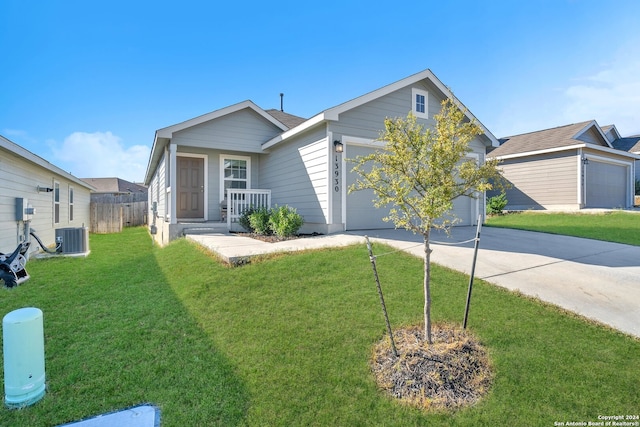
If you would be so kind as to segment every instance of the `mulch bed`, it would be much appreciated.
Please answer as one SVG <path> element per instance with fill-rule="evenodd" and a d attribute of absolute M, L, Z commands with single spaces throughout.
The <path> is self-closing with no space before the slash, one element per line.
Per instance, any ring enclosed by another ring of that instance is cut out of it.
<path fill-rule="evenodd" d="M 478 340 L 465 330 L 455 328 L 449 325 L 434 325 L 432 332 L 433 345 L 429 345 L 423 338 L 423 328 L 419 326 L 412 326 L 394 332 L 394 338 L 399 355 L 398 359 L 394 356 L 388 337 L 380 341 L 374 348 L 371 366 L 379 387 L 405 404 L 433 411 L 452 410 L 476 404 L 490 389 L 493 376 L 489 359 L 486 352 Z"/>
<path fill-rule="evenodd" d="M 266 235 L 254 233 L 240 232 L 234 232 L 232 233 L 241 236 L 248 237 L 265 242 L 274 243 L 283 241 L 294 240 L 302 238 L 314 237 L 322 234 L 317 233 L 309 234 L 300 234 L 291 236 L 283 237 L 279 237 L 275 235 Z"/>

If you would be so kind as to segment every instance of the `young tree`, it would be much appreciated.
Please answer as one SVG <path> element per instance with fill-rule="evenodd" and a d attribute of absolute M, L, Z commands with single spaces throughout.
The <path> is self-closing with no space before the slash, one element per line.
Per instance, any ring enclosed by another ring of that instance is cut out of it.
<path fill-rule="evenodd" d="M 423 235 L 424 247 L 424 303 L 425 336 L 429 344 L 432 344 L 431 324 L 430 259 L 430 235 L 432 228 L 447 230 L 459 220 L 451 214 L 454 199 L 463 196 L 476 198 L 492 187 L 491 181 L 500 177 L 496 160 L 490 160 L 482 164 L 468 157 L 470 151 L 469 144 L 474 138 L 482 133 L 478 125 L 466 119 L 465 115 L 449 98 L 442 102 L 442 110 L 434 116 L 435 125 L 432 129 L 419 124 L 411 112 L 406 118 L 385 119 L 385 129 L 378 138 L 386 143 L 385 149 L 351 159 L 355 164 L 353 171 L 359 175 L 357 181 L 349 188 L 349 192 L 370 189 L 375 193 L 374 205 L 378 208 L 391 207 L 388 216 L 383 220 L 393 222 L 397 228 L 404 228 Z"/>

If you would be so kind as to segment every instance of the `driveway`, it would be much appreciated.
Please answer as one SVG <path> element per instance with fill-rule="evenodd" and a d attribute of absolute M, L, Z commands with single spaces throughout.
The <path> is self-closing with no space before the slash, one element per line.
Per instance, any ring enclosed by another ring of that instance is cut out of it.
<path fill-rule="evenodd" d="M 532 296 L 608 325 L 629 334 L 640 337 L 640 247 L 580 238 L 525 231 L 488 227 L 482 229 L 476 268 L 476 277 L 497 285 Z M 452 246 L 435 243 L 431 259 L 436 263 L 470 274 L 473 257 L 473 242 L 459 246 Z M 422 237 L 403 230 L 368 230 L 349 234 L 362 236 L 366 235 L 375 240 L 423 257 Z M 434 233 L 432 240 L 451 243 L 475 238 L 476 227 L 454 227 L 449 237 L 442 233 Z"/>

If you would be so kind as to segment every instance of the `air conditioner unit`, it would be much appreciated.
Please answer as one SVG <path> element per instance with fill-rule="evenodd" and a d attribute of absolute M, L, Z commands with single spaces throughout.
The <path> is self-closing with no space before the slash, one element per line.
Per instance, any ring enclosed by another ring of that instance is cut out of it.
<path fill-rule="evenodd" d="M 89 244 L 88 227 L 79 227 L 77 228 L 61 228 L 55 230 L 56 244 L 60 244 L 60 252 L 64 254 L 70 254 L 89 253 Z"/>

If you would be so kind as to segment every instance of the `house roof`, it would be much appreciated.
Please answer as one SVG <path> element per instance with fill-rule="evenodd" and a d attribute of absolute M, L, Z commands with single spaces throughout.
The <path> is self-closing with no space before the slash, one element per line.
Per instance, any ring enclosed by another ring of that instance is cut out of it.
<path fill-rule="evenodd" d="M 613 141 L 612 144 L 615 148 L 624 151 L 640 154 L 640 136 L 634 136 L 630 137 L 620 138 Z"/>
<path fill-rule="evenodd" d="M 262 145 L 263 149 L 269 148 L 295 135 L 319 124 L 331 120 L 335 121 L 339 119 L 340 114 L 415 83 L 426 79 L 433 83 L 444 96 L 452 99 L 459 108 L 464 111 L 467 117 L 478 124 L 489 141 L 491 146 L 497 147 L 499 143 L 497 139 L 452 93 L 433 73 L 430 69 L 428 69 L 398 81 L 323 111 L 315 116 L 293 128 L 273 138 Z"/>
<path fill-rule="evenodd" d="M 69 173 L 52 164 L 46 160 L 38 156 L 6 138 L 0 135 L 0 147 L 36 165 L 65 178 L 90 190 L 94 190 L 94 187 Z"/>
<path fill-rule="evenodd" d="M 587 121 L 533 132 L 500 138 L 500 146 L 491 151 L 490 156 L 494 157 L 540 151 L 574 145 L 580 142 L 574 138 L 583 129 L 593 121 Z"/>
<path fill-rule="evenodd" d="M 293 128 L 299 125 L 307 120 L 307 119 L 287 113 L 279 110 L 274 109 L 270 109 L 265 111 L 271 115 L 277 120 L 284 125 L 289 129 Z"/>
<path fill-rule="evenodd" d="M 147 187 L 118 178 L 111 177 L 109 178 L 82 178 L 82 180 L 91 185 L 96 189 L 95 193 L 147 193 Z"/>
<path fill-rule="evenodd" d="M 279 135 L 262 144 L 262 149 L 265 150 L 302 132 L 330 120 L 334 121 L 339 119 L 340 114 L 415 83 L 424 80 L 430 81 L 441 93 L 444 97 L 451 98 L 460 109 L 464 111 L 468 119 L 476 122 L 482 130 L 487 145 L 498 147 L 500 141 L 480 122 L 476 118 L 430 70 L 428 69 L 326 110 L 311 118 L 306 119 L 273 109 L 265 111 L 249 100 L 223 108 L 183 122 L 157 130 L 155 136 L 145 177 L 145 183 L 149 183 L 153 172 L 160 159 L 165 148 L 175 132 L 233 113 L 246 108 L 251 109 L 282 130 Z"/>
<path fill-rule="evenodd" d="M 608 138 L 610 142 L 617 139 L 621 138 L 621 135 L 614 124 L 603 126 L 601 128 L 603 132 Z"/>
<path fill-rule="evenodd" d="M 509 158 L 522 157 L 554 151 L 560 151 L 587 147 L 616 154 L 627 156 L 631 153 L 623 153 L 611 144 L 604 133 L 595 120 L 583 122 L 502 138 L 500 147 L 491 150 L 487 157 L 504 159 Z M 631 154 L 631 157 L 638 157 Z"/>

